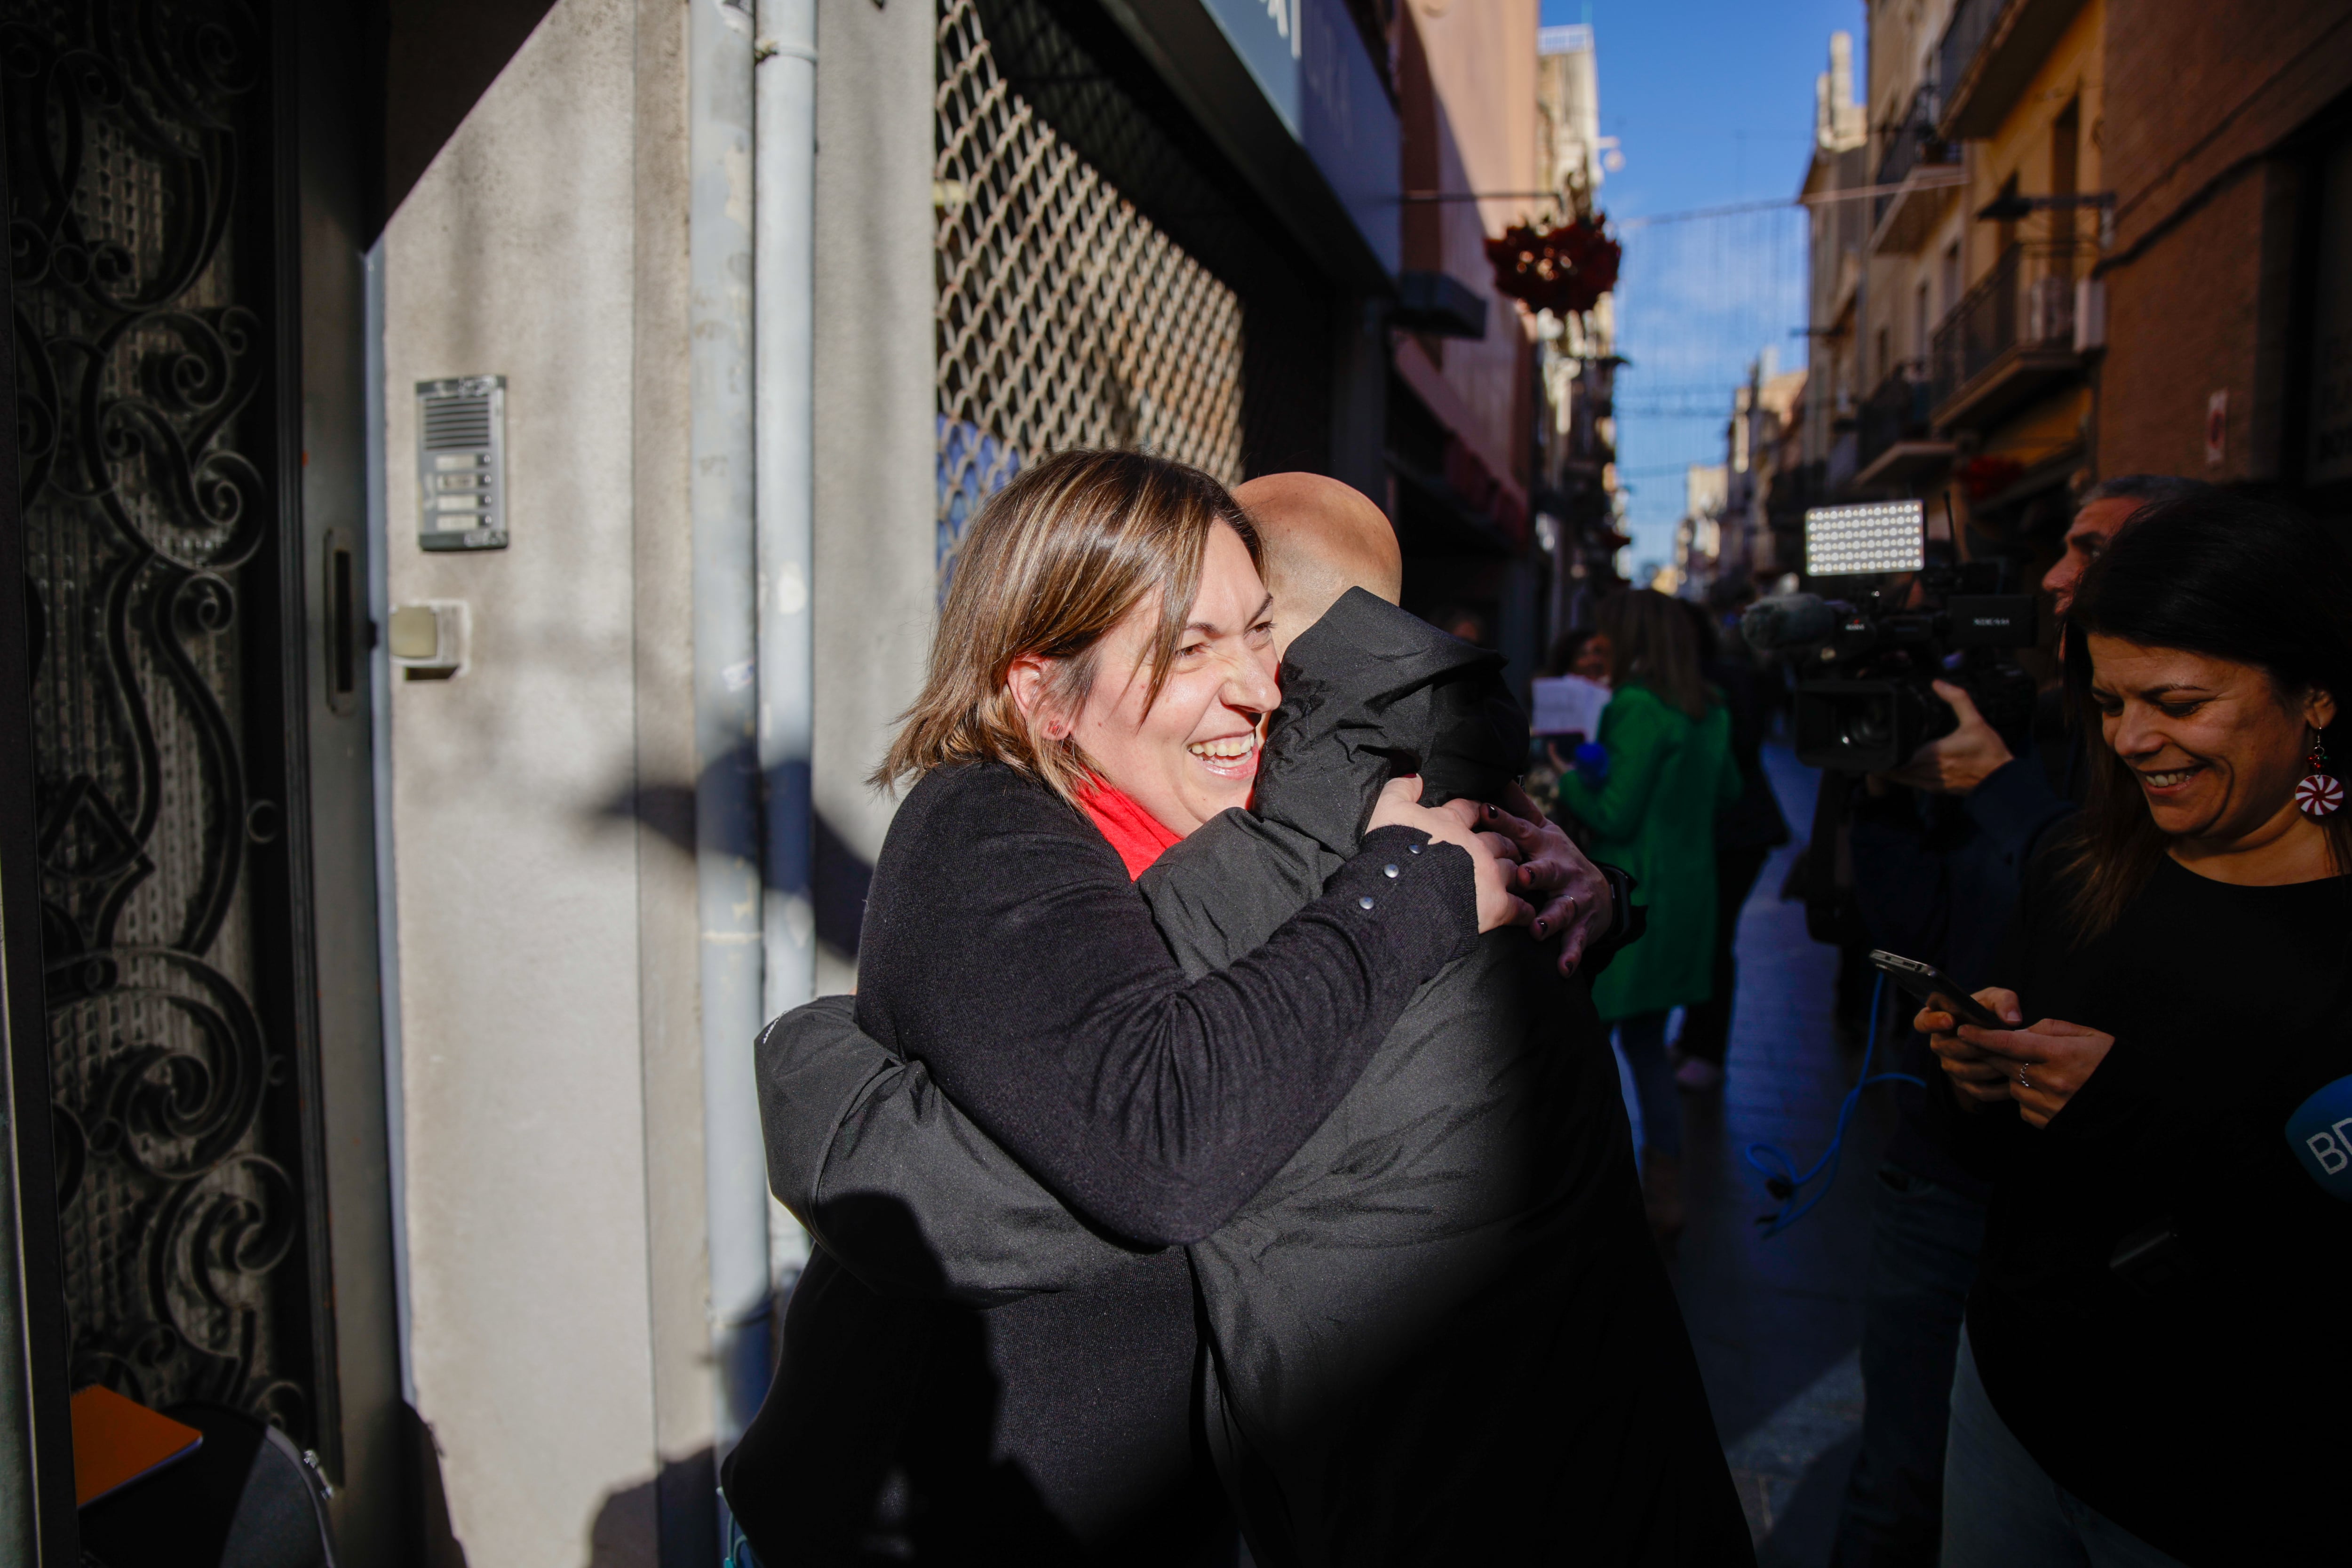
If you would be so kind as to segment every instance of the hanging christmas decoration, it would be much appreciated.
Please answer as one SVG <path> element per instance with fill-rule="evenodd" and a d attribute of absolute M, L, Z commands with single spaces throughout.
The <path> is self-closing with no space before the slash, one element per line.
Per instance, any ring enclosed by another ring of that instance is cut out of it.
<path fill-rule="evenodd" d="M 1604 218 L 1580 219 L 1551 228 L 1522 223 L 1485 242 L 1498 290 L 1535 311 L 1549 310 L 1561 317 L 1589 311 L 1616 283 L 1622 253 L 1621 244 L 1603 230 Z"/>
<path fill-rule="evenodd" d="M 2024 465 L 2017 459 L 2004 455 L 1980 454 L 1960 464 L 1956 476 L 1971 502 L 1982 502 L 2016 482 L 2025 472 Z"/>

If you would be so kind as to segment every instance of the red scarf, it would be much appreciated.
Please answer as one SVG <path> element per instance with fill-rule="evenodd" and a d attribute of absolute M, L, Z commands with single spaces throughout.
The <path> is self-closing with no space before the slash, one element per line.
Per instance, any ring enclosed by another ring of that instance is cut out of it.
<path fill-rule="evenodd" d="M 1105 782 L 1098 781 L 1079 795 L 1078 803 L 1120 858 L 1132 880 L 1138 878 L 1166 850 L 1180 841 L 1181 836 L 1166 828 L 1129 795 Z"/>

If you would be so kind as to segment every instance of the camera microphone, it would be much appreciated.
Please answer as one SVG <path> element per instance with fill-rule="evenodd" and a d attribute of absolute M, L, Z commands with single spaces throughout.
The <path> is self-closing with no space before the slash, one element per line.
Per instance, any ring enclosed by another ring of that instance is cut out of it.
<path fill-rule="evenodd" d="M 1751 605 L 1741 617 L 1741 636 L 1758 652 L 1770 652 L 1826 642 L 1835 635 L 1846 612 L 1843 607 L 1806 592 L 1762 599 Z"/>

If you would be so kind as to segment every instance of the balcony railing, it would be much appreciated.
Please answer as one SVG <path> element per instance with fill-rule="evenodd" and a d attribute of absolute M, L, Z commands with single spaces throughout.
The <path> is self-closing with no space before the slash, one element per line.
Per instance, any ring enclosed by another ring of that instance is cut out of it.
<path fill-rule="evenodd" d="M 1911 109 L 1892 137 L 1879 164 L 1874 183 L 1882 186 L 1899 185 L 1916 166 L 1957 164 L 1959 158 L 1958 148 L 1937 133 L 1938 101 L 1935 87 L 1924 84 L 1915 96 Z M 1876 197 L 1873 208 L 1873 226 L 1883 221 L 1894 198 L 1891 195 Z"/>
<path fill-rule="evenodd" d="M 1899 363 L 1863 403 L 1859 412 L 1857 468 L 1865 469 L 1899 441 L 1927 439 L 1931 434 L 1932 387 L 1927 374 L 1927 361 L 1918 360 Z"/>
<path fill-rule="evenodd" d="M 1973 61 L 1994 32 L 2004 12 L 2014 0 L 1959 0 L 1939 43 L 1937 53 L 1937 88 L 1941 105 L 1953 106 L 1960 82 Z"/>
<path fill-rule="evenodd" d="M 2064 244 L 2017 244 L 2005 252 L 1990 275 L 1968 291 L 1934 334 L 1931 356 L 1932 405 L 1939 408 L 2012 349 L 2072 350 L 2074 325 L 2074 246 Z"/>

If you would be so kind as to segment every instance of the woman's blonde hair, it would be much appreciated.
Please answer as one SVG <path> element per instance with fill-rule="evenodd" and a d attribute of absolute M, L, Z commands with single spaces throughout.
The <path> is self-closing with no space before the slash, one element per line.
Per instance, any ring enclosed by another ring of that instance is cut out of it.
<path fill-rule="evenodd" d="M 1053 661 L 1044 708 L 1073 719 L 1093 686 L 1101 640 L 1148 596 L 1158 595 L 1159 626 L 1147 655 L 1148 704 L 1157 700 L 1189 620 L 1210 535 L 1219 524 L 1233 528 L 1262 570 L 1260 542 L 1245 516 L 1218 480 L 1191 467 L 1138 452 L 1078 450 L 1060 453 L 1027 468 L 989 500 L 965 532 L 932 646 L 925 684 L 871 782 L 886 789 L 944 766 L 986 761 L 1010 765 L 1073 799 L 1097 771 L 1071 734 L 1049 739 L 1034 730 L 1014 701 L 1007 682 L 1014 660 L 1032 656 Z"/>

